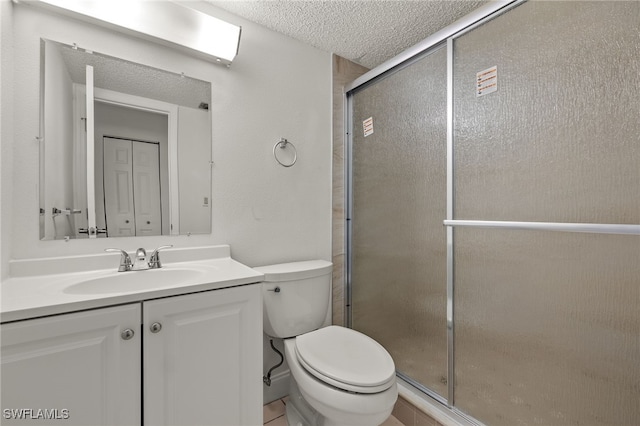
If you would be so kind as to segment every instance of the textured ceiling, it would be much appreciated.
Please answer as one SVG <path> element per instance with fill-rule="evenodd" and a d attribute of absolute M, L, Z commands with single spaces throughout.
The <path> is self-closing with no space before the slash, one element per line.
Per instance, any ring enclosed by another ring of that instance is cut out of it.
<path fill-rule="evenodd" d="M 228 0 L 206 0 L 211 4 L 256 23 L 321 49 L 344 57 L 369 68 L 373 68 L 396 55 L 486 3 L 488 1 L 462 0 L 439 1 L 423 0 Z"/>
<path fill-rule="evenodd" d="M 63 44 L 47 40 L 58 48 L 71 78 L 76 83 L 85 84 L 85 65 L 92 65 L 94 69 L 94 83 L 96 87 L 184 106 L 197 108 L 201 102 L 211 104 L 211 88 L 210 83 L 139 64 L 108 56 L 97 53 L 89 53 L 81 49 L 75 49 Z"/>

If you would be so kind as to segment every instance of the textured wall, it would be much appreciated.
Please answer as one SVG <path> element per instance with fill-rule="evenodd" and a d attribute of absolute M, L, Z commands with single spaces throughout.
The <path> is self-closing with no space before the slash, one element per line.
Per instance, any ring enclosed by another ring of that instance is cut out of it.
<path fill-rule="evenodd" d="M 333 182 L 332 203 L 333 207 L 332 224 L 332 261 L 334 265 L 333 274 L 333 283 L 332 324 L 345 325 L 345 305 L 344 297 L 345 275 L 345 183 L 344 178 L 345 174 L 344 153 L 345 146 L 344 99 L 344 86 L 369 70 L 368 69 L 339 56 L 333 54 Z"/>

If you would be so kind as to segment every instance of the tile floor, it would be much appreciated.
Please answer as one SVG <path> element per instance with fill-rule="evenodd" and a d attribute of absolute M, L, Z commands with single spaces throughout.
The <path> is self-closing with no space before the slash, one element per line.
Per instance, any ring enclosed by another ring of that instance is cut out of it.
<path fill-rule="evenodd" d="M 275 401 L 263 406 L 263 417 L 264 425 L 273 426 L 287 426 L 285 415 L 285 406 L 288 398 L 283 398 L 283 399 Z M 391 415 L 381 426 L 403 426 L 405 425 Z"/>

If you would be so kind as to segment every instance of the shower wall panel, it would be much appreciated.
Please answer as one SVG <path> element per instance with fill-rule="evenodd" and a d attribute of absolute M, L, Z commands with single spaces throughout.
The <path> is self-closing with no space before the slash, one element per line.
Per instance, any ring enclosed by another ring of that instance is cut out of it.
<path fill-rule="evenodd" d="M 351 254 L 352 258 L 352 326 L 379 341 L 391 354 L 399 371 L 442 395 L 446 395 L 447 360 L 446 305 L 446 232 L 442 224 L 446 211 L 446 48 L 439 50 L 357 92 L 353 99 L 352 226 Z M 366 132 L 363 126 L 373 122 Z"/>

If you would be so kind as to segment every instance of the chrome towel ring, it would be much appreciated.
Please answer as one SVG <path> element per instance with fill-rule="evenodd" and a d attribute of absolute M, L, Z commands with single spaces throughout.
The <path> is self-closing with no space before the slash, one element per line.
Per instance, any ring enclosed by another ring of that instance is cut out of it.
<path fill-rule="evenodd" d="M 278 163 L 284 167 L 291 167 L 296 163 L 297 159 L 297 151 L 294 145 L 285 138 L 281 138 L 273 147 L 273 153 L 275 158 Z M 290 162 L 285 162 L 281 161 L 278 157 L 278 153 L 277 148 L 279 148 L 283 150 L 287 148 L 287 146 L 291 146 L 293 150 L 293 158 Z"/>

